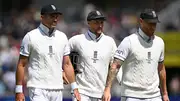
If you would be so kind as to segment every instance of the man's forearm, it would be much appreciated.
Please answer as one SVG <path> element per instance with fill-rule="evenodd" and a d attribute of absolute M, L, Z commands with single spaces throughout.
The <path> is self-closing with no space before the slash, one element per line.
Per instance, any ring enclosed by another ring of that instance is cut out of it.
<path fill-rule="evenodd" d="M 78 89 L 77 82 L 76 84 L 75 80 L 74 67 L 73 69 L 71 62 L 70 64 L 66 64 L 64 67 L 65 74 L 67 78 L 71 85 L 71 88 L 74 92 L 75 88 L 77 90 Z"/>
<path fill-rule="evenodd" d="M 25 68 L 28 63 L 28 57 L 20 55 L 19 58 L 19 59 L 16 72 L 16 85 L 22 85 L 23 84 L 24 76 Z"/>
<path fill-rule="evenodd" d="M 24 67 L 22 65 L 18 65 L 16 72 L 16 85 L 23 85 L 24 75 Z"/>
<path fill-rule="evenodd" d="M 67 78 L 70 83 L 76 82 L 75 81 L 75 77 L 74 70 L 71 64 L 66 64 L 64 68 L 65 73 Z"/>
<path fill-rule="evenodd" d="M 118 72 L 120 67 L 123 62 L 123 61 L 120 60 L 115 58 L 109 69 L 108 74 L 107 80 L 106 83 L 106 88 L 111 88 L 112 84 L 112 83 Z"/>
<path fill-rule="evenodd" d="M 117 70 L 114 66 L 113 68 L 113 64 L 112 67 L 109 68 L 108 76 L 107 79 L 106 84 L 106 88 L 111 88 L 112 84 L 113 81 L 117 74 Z"/>
<path fill-rule="evenodd" d="M 18 64 L 18 66 L 16 72 L 16 82 L 15 93 L 23 93 L 23 87 L 24 73 L 24 68 L 22 64 Z"/>
<path fill-rule="evenodd" d="M 160 85 L 161 91 L 163 95 L 167 94 L 167 90 L 166 79 L 166 71 L 164 65 L 161 66 L 164 66 L 160 68 L 162 68 L 159 72 L 160 81 Z"/>

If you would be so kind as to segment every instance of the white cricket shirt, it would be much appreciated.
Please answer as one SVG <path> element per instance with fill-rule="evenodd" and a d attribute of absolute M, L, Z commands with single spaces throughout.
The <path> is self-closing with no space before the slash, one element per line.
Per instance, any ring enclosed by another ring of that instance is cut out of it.
<path fill-rule="evenodd" d="M 105 85 L 108 72 L 109 65 L 113 58 L 115 52 L 117 48 L 114 40 L 110 37 L 103 34 L 102 34 L 97 38 L 95 37 L 97 36 L 89 31 L 87 33 L 74 36 L 69 40 L 69 44 L 71 51 L 75 51 L 79 53 L 80 55 L 80 65 L 77 66 L 80 70 L 82 73 L 76 75 L 76 80 L 79 87 L 79 92 L 85 95 L 92 97 L 101 98 L 103 94 L 103 92 Z"/>
<path fill-rule="evenodd" d="M 164 44 L 163 40 L 159 37 L 155 36 L 149 39 L 149 38 L 140 28 L 139 31 L 125 38 L 118 47 L 118 48 L 115 54 L 115 58 L 117 58 L 123 61 L 122 68 L 123 72 L 122 77 L 121 90 L 121 95 L 124 96 L 140 98 L 150 98 L 158 96 L 160 96 L 160 89 L 158 88 L 159 84 L 158 67 L 158 63 L 163 61 L 164 59 Z"/>
<path fill-rule="evenodd" d="M 31 31 L 26 34 L 22 41 L 20 52 L 21 55 L 29 57 L 29 63 L 27 67 L 28 68 L 28 72 L 27 87 L 31 87 L 49 89 L 63 89 L 62 69 L 62 66 L 63 56 L 68 55 L 70 52 L 68 45 L 68 40 L 65 34 L 64 33 L 57 30 L 54 30 L 52 34 L 53 35 L 50 35 L 48 34 L 49 30 L 47 27 L 42 24 L 39 24 L 41 25 L 37 28 Z"/>

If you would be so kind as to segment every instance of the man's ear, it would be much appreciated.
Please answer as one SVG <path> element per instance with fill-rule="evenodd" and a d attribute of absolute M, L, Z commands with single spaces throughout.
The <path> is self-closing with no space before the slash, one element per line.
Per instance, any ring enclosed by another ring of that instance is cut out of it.
<path fill-rule="evenodd" d="M 44 15 L 41 15 L 41 19 L 44 18 Z"/>
<path fill-rule="evenodd" d="M 142 17 L 141 19 L 140 17 L 139 22 L 142 23 L 143 21 Z"/>
<path fill-rule="evenodd" d="M 41 21 L 44 17 L 42 14 L 40 17 Z"/>
<path fill-rule="evenodd" d="M 90 21 L 87 21 L 88 24 L 90 24 Z"/>

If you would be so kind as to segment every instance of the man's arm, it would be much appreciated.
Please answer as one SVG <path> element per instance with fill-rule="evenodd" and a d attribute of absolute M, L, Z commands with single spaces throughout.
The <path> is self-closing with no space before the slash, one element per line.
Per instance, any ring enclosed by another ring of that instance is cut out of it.
<path fill-rule="evenodd" d="M 107 80 L 106 83 L 106 88 L 110 89 L 112 85 L 112 83 L 117 74 L 120 67 L 123 61 L 122 61 L 119 59 L 115 58 L 109 69 L 108 74 Z"/>
<path fill-rule="evenodd" d="M 70 60 L 70 57 L 67 55 L 63 57 L 63 69 L 67 78 L 70 83 L 76 82 L 75 81 L 75 77 L 74 70 L 72 64 Z"/>
<path fill-rule="evenodd" d="M 68 80 L 71 84 L 71 88 L 73 91 L 75 97 L 77 101 L 81 101 L 81 99 L 78 89 L 77 85 L 75 81 L 75 76 L 74 69 L 70 60 L 70 57 L 67 55 L 63 57 L 63 69 Z"/>
<path fill-rule="evenodd" d="M 110 94 L 112 83 L 117 74 L 120 67 L 123 61 L 122 61 L 119 59 L 115 58 L 109 69 L 107 79 L 105 88 L 104 93 L 102 99 L 102 101 L 110 101 L 111 97 L 111 94 Z"/>
<path fill-rule="evenodd" d="M 164 95 L 168 95 L 166 81 L 166 72 L 164 63 L 162 62 L 163 63 L 159 63 L 158 67 L 158 71 L 160 80 L 160 88 L 163 96 Z"/>
<path fill-rule="evenodd" d="M 64 71 L 63 72 L 63 83 L 67 85 L 68 83 L 69 85 L 69 82 Z"/>
<path fill-rule="evenodd" d="M 16 96 L 16 101 L 24 101 L 25 100 L 23 92 L 23 88 L 22 84 L 23 86 L 24 76 L 25 68 L 28 63 L 28 57 L 21 55 L 20 54 L 19 59 L 16 71 L 16 86 L 15 90 Z"/>
<path fill-rule="evenodd" d="M 28 57 L 21 55 L 20 54 L 19 59 L 16 72 L 16 85 L 22 85 L 23 84 L 24 76 L 25 67 L 27 66 L 28 62 Z"/>

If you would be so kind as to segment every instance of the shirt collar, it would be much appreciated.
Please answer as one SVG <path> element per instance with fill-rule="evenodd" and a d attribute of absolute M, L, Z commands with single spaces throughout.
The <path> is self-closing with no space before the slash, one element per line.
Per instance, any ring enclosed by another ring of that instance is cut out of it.
<path fill-rule="evenodd" d="M 50 31 L 49 28 L 45 26 L 45 25 L 41 23 L 39 27 L 39 28 L 43 33 L 44 34 L 50 36 L 54 35 L 54 32 L 56 29 L 53 30 L 53 33 L 52 31 L 50 35 Z"/>
<path fill-rule="evenodd" d="M 142 38 L 142 39 L 146 41 L 146 42 L 150 42 L 154 39 L 154 35 L 150 37 L 145 34 L 141 29 L 140 27 L 138 33 Z"/>
<path fill-rule="evenodd" d="M 91 40 L 95 41 L 99 41 L 103 35 L 103 33 L 101 33 L 101 35 L 97 38 L 96 39 L 96 35 L 90 31 L 88 29 L 87 35 L 88 33 L 88 35 L 91 39 Z"/>

